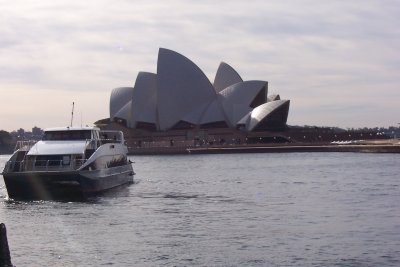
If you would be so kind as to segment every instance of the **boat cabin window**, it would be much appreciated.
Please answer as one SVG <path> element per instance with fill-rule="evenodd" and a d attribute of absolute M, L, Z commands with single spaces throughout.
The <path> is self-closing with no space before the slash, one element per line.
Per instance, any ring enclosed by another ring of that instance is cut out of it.
<path fill-rule="evenodd" d="M 42 140 L 48 140 L 52 141 L 59 140 L 83 140 L 92 139 L 91 132 L 91 130 L 69 130 L 67 131 L 51 131 L 45 132 Z"/>

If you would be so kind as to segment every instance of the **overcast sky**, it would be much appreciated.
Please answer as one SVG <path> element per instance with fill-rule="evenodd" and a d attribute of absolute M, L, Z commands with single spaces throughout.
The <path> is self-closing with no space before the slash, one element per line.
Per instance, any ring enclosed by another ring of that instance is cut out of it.
<path fill-rule="evenodd" d="M 268 80 L 270 93 L 279 93 L 282 99 L 291 99 L 288 124 L 349 127 L 398 126 L 400 119 L 400 0 L 323 1 L 319 0 L 260 0 L 250 1 L 234 0 L 224 1 L 176 0 L 162 1 L 98 0 L 94 1 L 52 0 L 18 0 L 8 1 L 0 0 L 0 129 L 11 131 L 20 128 L 67 126 L 70 122 L 72 102 L 75 101 L 75 125 L 88 124 L 109 116 L 109 99 L 112 88 L 123 86 L 133 86 L 139 71 L 156 72 L 158 48 L 164 47 L 185 55 L 201 68 L 212 82 L 219 64 L 222 60 L 235 68 L 244 80 Z"/>

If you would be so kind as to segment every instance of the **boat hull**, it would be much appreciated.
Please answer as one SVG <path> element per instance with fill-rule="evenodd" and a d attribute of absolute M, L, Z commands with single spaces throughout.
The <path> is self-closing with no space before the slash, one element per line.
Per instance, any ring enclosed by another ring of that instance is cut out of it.
<path fill-rule="evenodd" d="M 131 164 L 104 169 L 97 170 L 52 172 L 19 172 L 3 173 L 4 181 L 7 189 L 8 197 L 12 199 L 38 199 L 43 200 L 52 199 L 79 198 L 94 195 L 125 184 L 133 183 L 133 177 L 134 173 Z"/>

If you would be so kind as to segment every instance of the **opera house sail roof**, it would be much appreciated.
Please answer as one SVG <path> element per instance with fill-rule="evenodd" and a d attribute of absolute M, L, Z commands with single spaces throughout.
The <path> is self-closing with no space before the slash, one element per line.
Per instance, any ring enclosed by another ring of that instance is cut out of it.
<path fill-rule="evenodd" d="M 110 117 L 111 121 L 120 120 L 125 122 L 127 127 L 140 129 L 141 128 L 150 129 L 156 131 L 166 131 L 176 129 L 186 129 L 216 127 L 238 128 L 248 132 L 282 127 L 286 125 L 290 100 L 281 100 L 279 95 L 268 95 L 268 82 L 259 80 L 243 81 L 239 74 L 230 66 L 223 62 L 219 65 L 213 84 L 195 63 L 184 56 L 172 50 L 160 48 L 158 54 L 157 73 L 139 72 L 134 87 L 121 87 L 113 89 L 110 98 Z"/>

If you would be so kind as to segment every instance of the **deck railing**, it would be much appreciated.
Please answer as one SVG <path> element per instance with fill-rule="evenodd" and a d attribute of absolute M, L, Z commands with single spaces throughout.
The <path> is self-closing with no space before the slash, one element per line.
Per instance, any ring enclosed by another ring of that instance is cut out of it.
<path fill-rule="evenodd" d="M 5 172 L 13 172 L 36 171 L 40 172 L 63 171 L 71 171 L 79 169 L 88 159 L 77 159 L 71 161 L 67 164 L 63 163 L 63 160 L 32 160 L 14 161 L 10 161 L 6 162 L 5 169 L 4 167 Z"/>
<path fill-rule="evenodd" d="M 36 140 L 27 140 L 25 141 L 17 141 L 15 148 L 15 150 L 25 151 L 23 160 L 12 160 L 8 161 L 5 165 L 4 172 L 12 172 L 35 171 L 43 171 L 47 172 L 54 171 L 70 171 L 79 169 L 88 159 L 80 159 L 70 160 L 67 162 L 59 159 L 55 160 L 34 160 L 25 158 L 26 152 L 30 150 L 37 142 Z M 85 151 L 91 151 L 91 153 L 87 153 L 85 157 L 89 158 L 92 153 L 100 146 L 104 144 L 111 143 L 119 143 L 124 144 L 125 142 L 122 132 L 118 131 L 100 131 L 100 138 L 82 140 L 86 142 L 85 147 Z M 64 140 L 67 141 L 72 141 L 70 140 Z"/>
<path fill-rule="evenodd" d="M 106 130 L 102 130 L 101 132 L 100 130 L 100 141 L 102 144 L 109 143 L 123 143 L 125 142 L 123 132 L 119 131 Z"/>
<path fill-rule="evenodd" d="M 32 148 L 35 143 L 36 145 L 37 140 L 23 140 L 21 141 L 22 140 L 18 141 L 17 142 L 15 146 L 14 151 L 16 151 L 20 149 L 23 150 L 27 151 L 31 148 Z"/>

